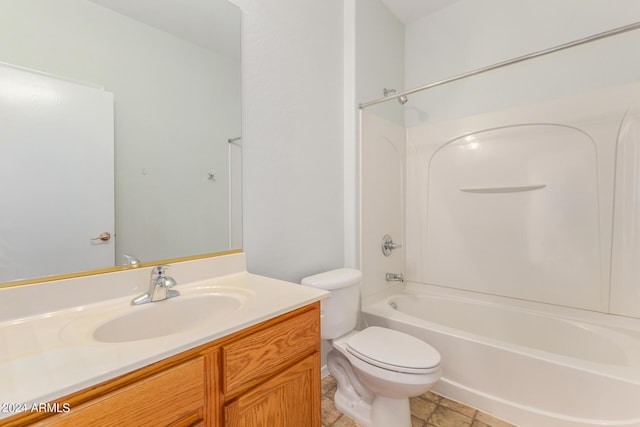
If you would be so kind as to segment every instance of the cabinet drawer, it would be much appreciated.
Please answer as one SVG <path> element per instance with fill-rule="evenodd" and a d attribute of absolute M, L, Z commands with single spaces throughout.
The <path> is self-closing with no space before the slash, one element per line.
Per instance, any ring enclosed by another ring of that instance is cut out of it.
<path fill-rule="evenodd" d="M 318 350 L 320 333 L 319 304 L 315 304 L 314 309 L 307 311 L 260 331 L 223 346 L 222 357 L 224 369 L 223 392 L 229 393 L 276 371 L 289 361 L 305 353 Z"/>
<path fill-rule="evenodd" d="M 41 425 L 54 426 L 117 426 L 130 425 L 143 426 L 196 425 L 202 417 L 206 400 L 205 357 L 199 357 L 137 382 L 84 404 L 76 408 L 72 407 L 70 412 L 49 418 Z"/>

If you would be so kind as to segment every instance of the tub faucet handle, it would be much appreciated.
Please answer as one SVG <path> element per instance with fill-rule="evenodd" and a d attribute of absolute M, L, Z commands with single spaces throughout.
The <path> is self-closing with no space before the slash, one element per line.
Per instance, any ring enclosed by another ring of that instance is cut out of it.
<path fill-rule="evenodd" d="M 401 244 L 395 243 L 390 235 L 389 236 L 388 234 L 383 236 L 382 242 L 381 246 L 383 254 L 387 257 L 391 255 L 392 251 L 395 249 L 402 248 Z"/>

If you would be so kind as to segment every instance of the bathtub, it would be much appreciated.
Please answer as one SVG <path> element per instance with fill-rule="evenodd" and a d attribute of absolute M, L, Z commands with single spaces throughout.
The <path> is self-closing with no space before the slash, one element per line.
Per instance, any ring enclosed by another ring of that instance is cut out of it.
<path fill-rule="evenodd" d="M 441 353 L 443 377 L 434 389 L 437 393 L 480 409 L 519 426 L 528 427 L 626 426 L 640 427 L 640 320 L 604 315 L 597 313 L 474 294 L 427 285 L 410 283 L 400 292 L 363 301 L 362 316 L 365 325 L 387 327 L 408 333 L 426 341 Z"/>

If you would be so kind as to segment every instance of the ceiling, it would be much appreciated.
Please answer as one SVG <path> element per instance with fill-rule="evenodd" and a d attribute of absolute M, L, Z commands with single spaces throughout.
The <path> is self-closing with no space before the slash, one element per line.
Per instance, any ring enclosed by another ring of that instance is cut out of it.
<path fill-rule="evenodd" d="M 239 58 L 240 46 L 240 12 L 237 6 L 223 0 L 190 0 L 186 8 L 184 0 L 89 0 L 95 3 L 146 24 L 163 30 L 169 33 L 213 51 L 228 56 Z"/>
<path fill-rule="evenodd" d="M 229 19 L 229 16 L 240 15 L 238 7 L 224 0 L 189 0 L 189 7 L 185 7 L 184 0 L 89 0 L 95 3 L 144 23 L 164 30 L 176 36 L 190 41 L 208 49 L 230 56 L 238 58 L 240 49 L 239 42 L 240 24 L 238 19 Z M 421 18 L 426 15 L 452 5 L 461 0 L 381 0 L 398 19 L 405 24 Z"/>
<path fill-rule="evenodd" d="M 406 24 L 421 18 L 424 16 L 449 6 L 461 0 L 381 0 L 394 15 L 402 22 Z"/>

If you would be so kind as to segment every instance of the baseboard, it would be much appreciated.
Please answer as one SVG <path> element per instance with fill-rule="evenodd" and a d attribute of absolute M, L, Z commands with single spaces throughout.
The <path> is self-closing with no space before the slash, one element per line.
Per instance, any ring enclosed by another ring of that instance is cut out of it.
<path fill-rule="evenodd" d="M 321 367 L 321 378 L 324 378 L 330 375 L 327 365 L 325 365 Z"/>

